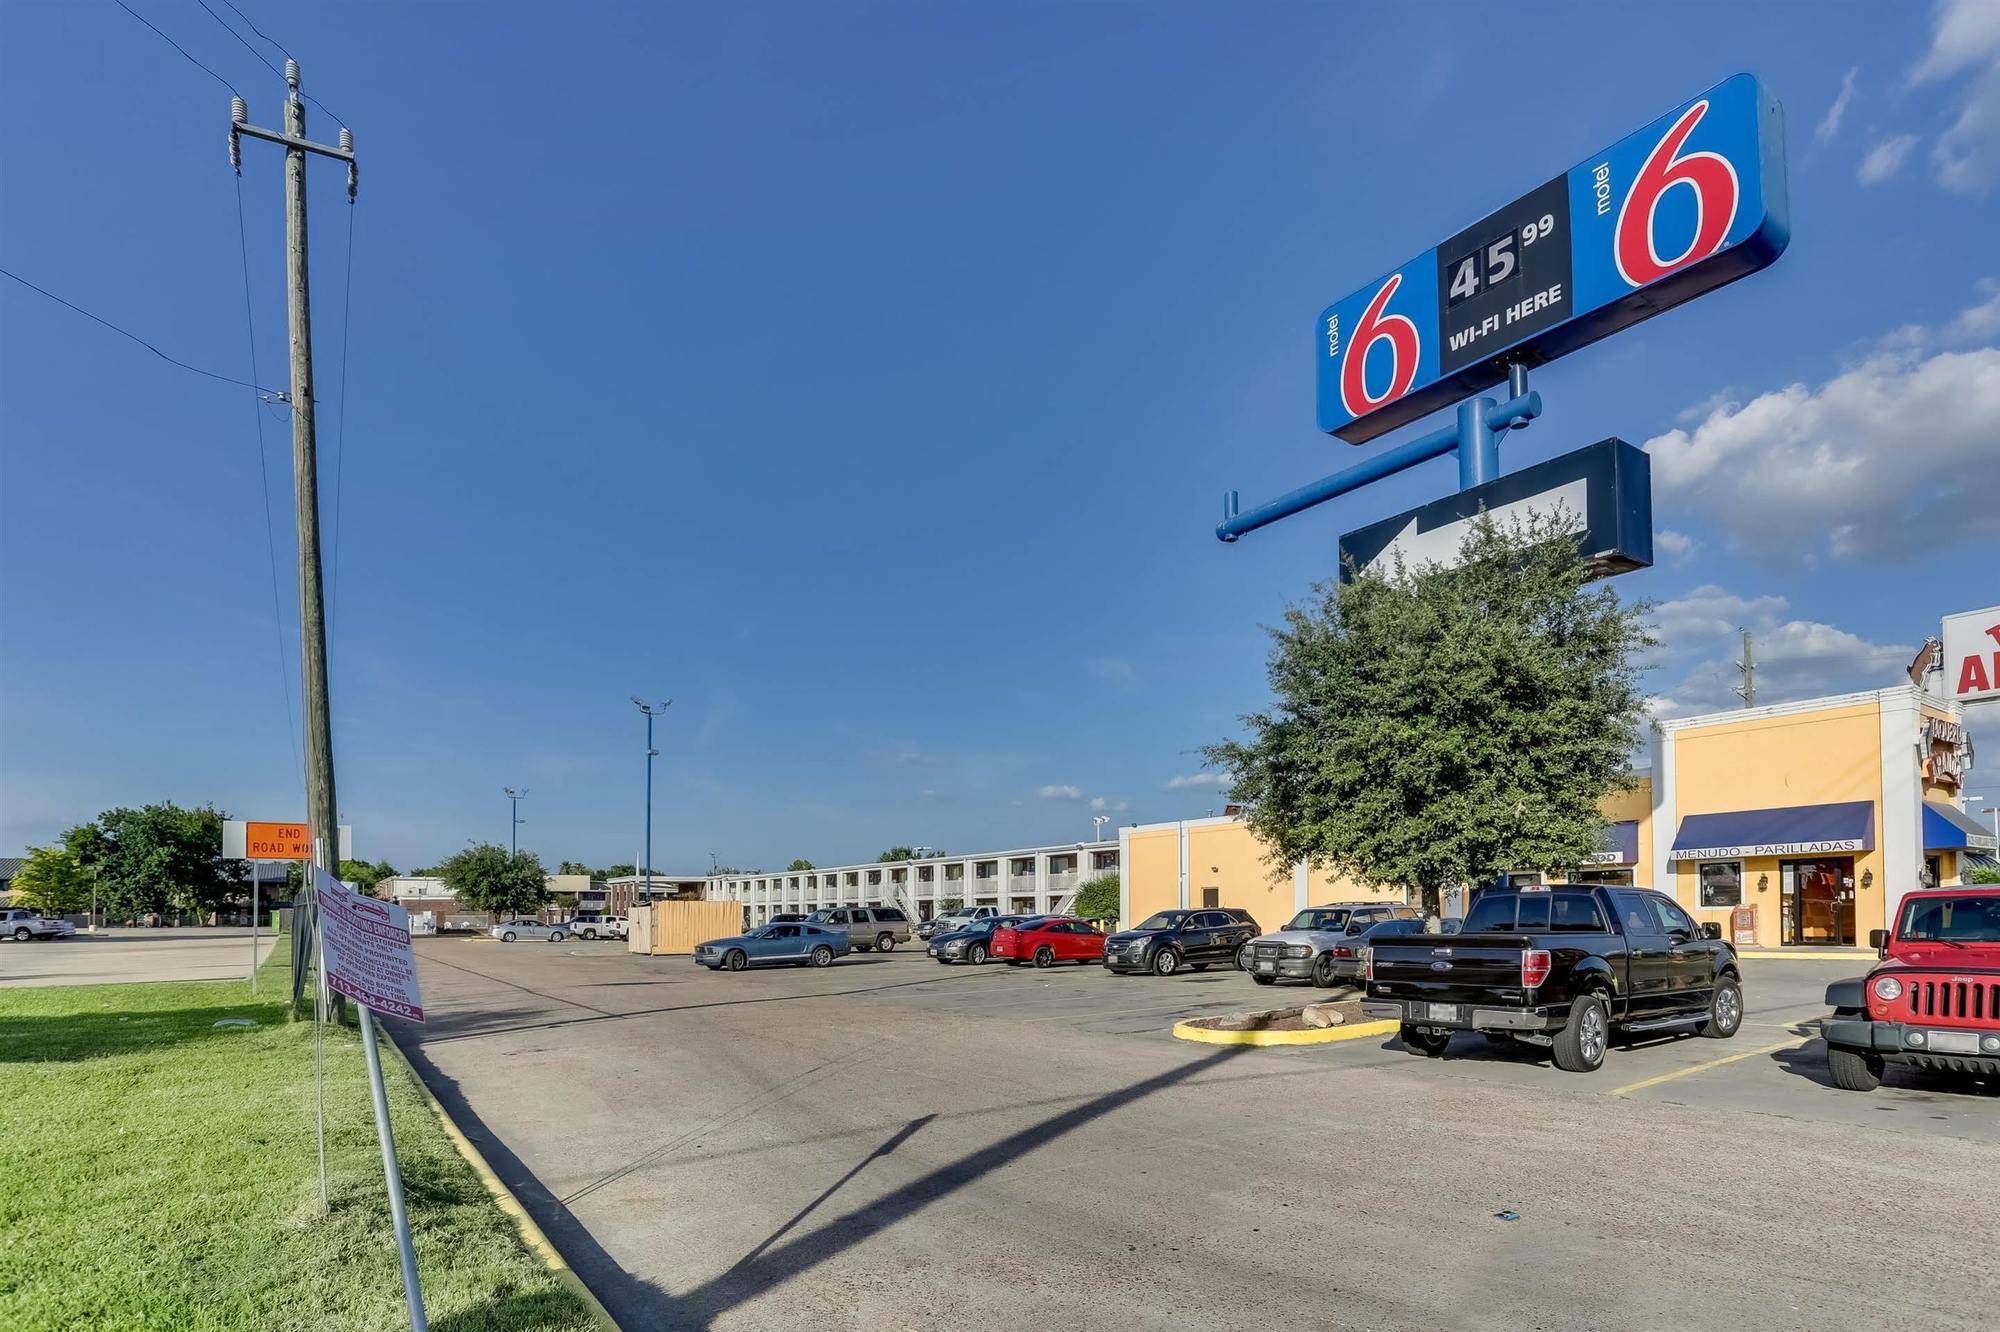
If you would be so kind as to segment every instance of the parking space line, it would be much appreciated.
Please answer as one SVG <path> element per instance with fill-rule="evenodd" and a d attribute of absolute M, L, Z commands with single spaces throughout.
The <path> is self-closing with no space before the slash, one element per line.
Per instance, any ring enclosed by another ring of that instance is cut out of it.
<path fill-rule="evenodd" d="M 1801 1046 L 1811 1038 L 1795 1037 L 1789 1040 L 1721 1057 L 1645 1079 L 1613 1089 L 1607 1095 L 1622 1096 L 1684 1077 L 1700 1073 L 1738 1061 Z"/>

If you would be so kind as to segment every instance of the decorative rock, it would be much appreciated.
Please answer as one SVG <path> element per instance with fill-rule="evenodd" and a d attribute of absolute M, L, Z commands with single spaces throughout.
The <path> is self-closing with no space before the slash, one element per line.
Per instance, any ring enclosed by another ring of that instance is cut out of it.
<path fill-rule="evenodd" d="M 1328 1028 L 1342 1024 L 1346 1018 L 1333 1003 L 1320 1003 L 1305 1006 L 1301 1011 L 1301 1019 L 1305 1026 L 1313 1028 Z"/>

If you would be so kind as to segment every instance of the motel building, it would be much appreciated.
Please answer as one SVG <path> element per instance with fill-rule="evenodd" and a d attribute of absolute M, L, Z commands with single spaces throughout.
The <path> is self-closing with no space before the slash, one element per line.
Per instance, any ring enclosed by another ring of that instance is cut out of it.
<path fill-rule="evenodd" d="M 1651 746 L 1651 766 L 1602 802 L 1609 828 L 1602 849 L 1569 873 L 1510 875 L 1515 882 L 1549 879 L 1645 886 L 1670 891 L 1699 922 L 1715 921 L 1740 945 L 1775 948 L 1861 946 L 1872 929 L 1890 927 L 1902 894 L 1922 887 L 1956 884 L 1972 866 L 1995 864 L 1995 830 L 1958 809 L 1962 778 L 1973 757 L 1958 707 L 1912 685 L 1660 722 Z M 1269 931 L 1309 904 L 1358 900 L 1406 900 L 1401 887 L 1369 889 L 1309 866 L 1274 867 L 1240 816 L 1132 826 L 1120 831 L 1124 923 L 1166 908 L 1241 907 Z M 1447 914 L 1459 914 L 1463 899 L 1447 896 Z"/>
<path fill-rule="evenodd" d="M 926 855 L 909 860 L 822 867 L 798 871 L 721 875 L 707 879 L 705 897 L 742 902 L 747 920 L 753 927 L 780 913 L 805 913 L 838 906 L 898 907 L 915 923 L 939 915 L 944 904 L 997 907 L 1002 914 L 1060 914 L 1069 912 L 1084 881 L 1120 870 L 1120 843 L 1104 840 L 1031 847 L 969 855 Z"/>

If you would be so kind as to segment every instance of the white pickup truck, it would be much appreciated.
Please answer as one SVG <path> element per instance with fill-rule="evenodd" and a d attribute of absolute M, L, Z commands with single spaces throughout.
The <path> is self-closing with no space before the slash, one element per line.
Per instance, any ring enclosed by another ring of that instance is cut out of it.
<path fill-rule="evenodd" d="M 594 940 L 599 938 L 626 939 L 628 934 L 628 920 L 625 916 L 609 915 L 582 914 L 570 921 L 570 931 L 574 936 L 588 940 Z"/>
<path fill-rule="evenodd" d="M 0 936 L 22 943 L 32 939 L 55 939 L 71 937 L 76 933 L 75 927 L 66 920 L 44 917 L 33 911 L 21 908 L 10 908 L 0 912 Z"/>

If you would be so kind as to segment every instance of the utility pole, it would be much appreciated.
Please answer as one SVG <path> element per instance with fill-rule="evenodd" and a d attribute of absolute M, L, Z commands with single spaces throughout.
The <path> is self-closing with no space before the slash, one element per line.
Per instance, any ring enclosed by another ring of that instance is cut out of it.
<path fill-rule="evenodd" d="M 1742 634 L 1742 659 L 1736 663 L 1742 674 L 1743 684 L 1733 690 L 1743 701 L 1745 708 L 1754 708 L 1756 693 L 1754 681 L 1755 666 L 1753 652 L 1753 638 L 1750 631 L 1744 630 Z"/>
<path fill-rule="evenodd" d="M 518 817 L 518 802 L 528 794 L 527 788 L 522 788 L 518 791 L 512 788 L 503 788 L 503 792 L 510 801 L 510 854 L 518 854 L 518 828 L 524 821 Z"/>
<path fill-rule="evenodd" d="M 337 802 L 333 763 L 320 543 L 310 305 L 306 159 L 309 152 L 346 163 L 348 202 L 353 204 L 359 181 L 351 131 L 340 128 L 337 148 L 307 139 L 299 64 L 288 57 L 283 68 L 288 90 L 282 133 L 250 125 L 245 100 L 232 97 L 229 155 L 232 168 L 241 173 L 241 138 L 246 136 L 279 144 L 286 152 L 284 187 L 286 217 L 288 328 L 298 555 L 308 820 L 313 834 L 314 866 L 337 876 L 339 850 Z M 428 1330 L 386 1100 L 373 1012 L 362 1006 L 359 1022 L 371 1087 L 374 1115 L 412 1332 Z M 307 874 L 303 895 L 308 909 L 302 913 L 316 940 L 320 930 L 313 879 Z M 318 968 L 322 1005 L 327 988 L 323 962 Z M 300 980 L 295 968 L 293 1013 L 298 1011 Z M 295 964 L 301 957 L 295 941 Z"/>
<path fill-rule="evenodd" d="M 655 705 L 635 695 L 630 700 L 646 715 L 646 759 L 644 851 L 642 901 L 651 903 L 651 841 L 653 801 L 652 794 L 653 759 L 659 755 L 653 744 L 653 725 L 655 717 L 663 713 L 672 704 L 670 699 Z"/>

